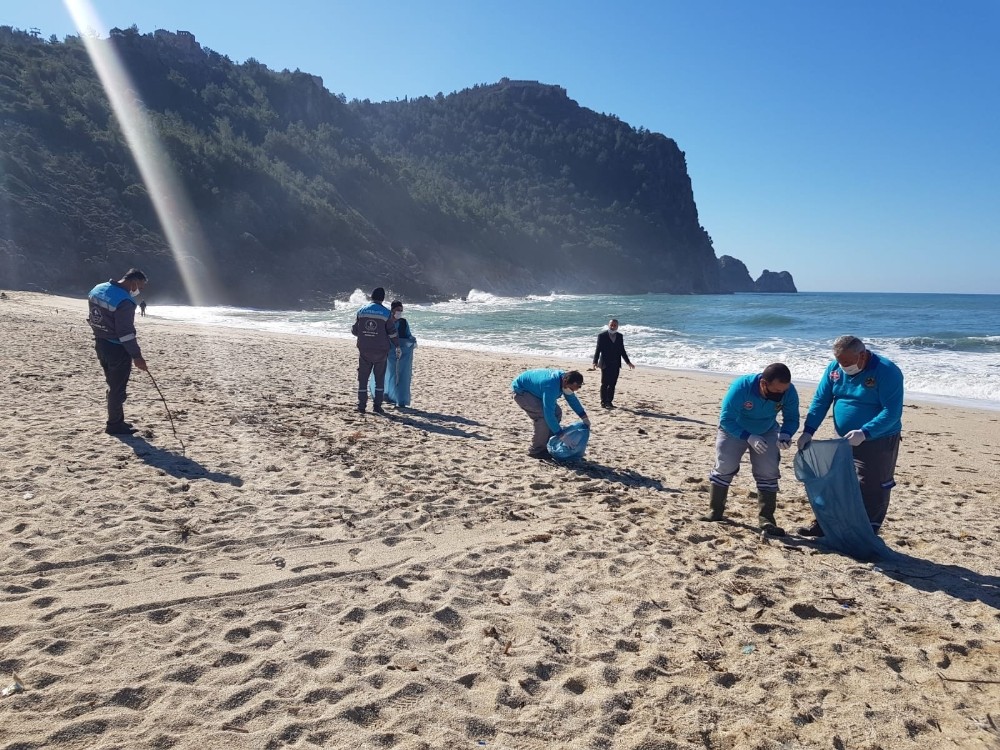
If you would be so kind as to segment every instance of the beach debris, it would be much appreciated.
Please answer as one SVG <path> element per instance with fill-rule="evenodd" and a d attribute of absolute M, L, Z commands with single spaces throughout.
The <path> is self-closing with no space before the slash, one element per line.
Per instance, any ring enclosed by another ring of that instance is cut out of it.
<path fill-rule="evenodd" d="M 753 644 L 749 644 L 744 646 L 741 650 L 743 654 L 750 654 L 755 651 L 755 647 Z"/>
<path fill-rule="evenodd" d="M 33 493 L 29 492 L 25 492 L 22 497 L 23 500 L 30 500 L 34 497 Z"/>
<path fill-rule="evenodd" d="M 283 557 L 277 556 L 271 558 L 271 562 L 277 567 L 275 568 L 281 569 L 286 566 L 286 562 Z"/>
<path fill-rule="evenodd" d="M 229 731 L 246 734 L 251 733 L 246 728 L 240 727 L 230 723 L 226 723 L 221 726 L 221 729 L 225 731 Z"/>
<path fill-rule="evenodd" d="M 0 691 L 0 697 L 4 698 L 25 691 L 25 688 L 23 683 L 16 673 L 11 672 L 14 681 Z"/>
<path fill-rule="evenodd" d="M 510 606 L 511 602 L 509 599 L 505 598 L 502 594 L 494 592 L 490 595 L 499 603 L 506 606 Z"/>

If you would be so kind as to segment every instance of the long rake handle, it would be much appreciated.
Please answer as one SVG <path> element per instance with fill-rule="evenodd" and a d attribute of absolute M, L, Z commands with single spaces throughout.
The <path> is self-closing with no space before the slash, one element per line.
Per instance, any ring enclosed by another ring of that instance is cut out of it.
<path fill-rule="evenodd" d="M 151 372 L 147 369 L 146 371 L 150 378 L 162 401 L 169 419 L 174 436 L 180 444 L 182 449 L 182 455 L 186 455 L 186 448 L 183 441 L 179 436 L 175 427 L 174 420 L 168 405 L 164 397 Z"/>

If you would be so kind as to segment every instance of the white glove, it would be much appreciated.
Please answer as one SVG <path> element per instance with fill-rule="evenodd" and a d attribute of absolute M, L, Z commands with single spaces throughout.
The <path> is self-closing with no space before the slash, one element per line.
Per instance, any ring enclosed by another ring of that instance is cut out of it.
<path fill-rule="evenodd" d="M 791 446 L 791 436 L 784 433 L 779 433 L 777 444 L 780 450 L 788 450 Z"/>
<path fill-rule="evenodd" d="M 811 442 L 813 438 L 811 433 L 803 432 L 800 436 L 797 442 L 797 446 L 799 451 L 805 450 Z"/>
<path fill-rule="evenodd" d="M 752 435 L 748 437 L 748 442 L 751 448 L 758 454 L 762 455 L 766 453 L 768 448 L 766 440 L 762 437 L 758 435 Z"/>
<path fill-rule="evenodd" d="M 580 419 L 585 425 L 589 427 L 591 426 L 591 422 L 588 416 L 584 416 Z"/>
<path fill-rule="evenodd" d="M 396 358 L 397 360 L 401 359 L 402 351 L 401 347 L 396 347 L 395 352 Z"/>
<path fill-rule="evenodd" d="M 849 443 L 853 447 L 859 446 L 861 444 L 866 440 L 866 436 L 863 430 L 851 430 L 844 437 Z"/>

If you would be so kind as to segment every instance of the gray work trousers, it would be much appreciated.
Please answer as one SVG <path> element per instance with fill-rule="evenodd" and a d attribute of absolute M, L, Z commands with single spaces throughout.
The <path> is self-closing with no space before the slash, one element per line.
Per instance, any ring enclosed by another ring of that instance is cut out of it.
<path fill-rule="evenodd" d="M 515 403 L 524 410 L 533 422 L 534 430 L 531 448 L 532 453 L 547 451 L 547 442 L 553 434 L 544 417 L 541 399 L 529 393 L 515 393 L 513 397 Z M 558 403 L 555 408 L 555 416 L 557 421 L 561 421 L 561 410 Z"/>
<path fill-rule="evenodd" d="M 852 448 L 854 461 L 860 484 L 862 496 L 867 514 L 873 527 L 877 531 L 883 523 L 888 509 L 891 490 L 895 485 L 894 474 L 901 437 L 900 433 L 880 438 L 867 440 L 860 445 Z"/>
<path fill-rule="evenodd" d="M 387 365 L 387 355 L 383 354 L 380 359 L 369 359 L 373 355 L 362 352 L 359 355 L 358 380 L 358 406 L 362 409 L 366 408 L 368 397 L 368 386 L 369 378 L 373 373 L 375 382 L 374 395 L 374 408 L 381 408 L 384 395 L 384 384 Z"/>
<path fill-rule="evenodd" d="M 719 428 L 717 432 L 716 449 L 716 463 L 708 478 L 714 484 L 728 488 L 740 468 L 740 464 L 743 454 L 749 451 L 750 460 L 753 476 L 759 491 L 766 492 L 777 492 L 780 475 L 780 453 L 777 443 L 777 427 L 761 435 L 767 442 L 767 451 L 761 455 L 750 449 L 748 441 L 732 435 Z"/>

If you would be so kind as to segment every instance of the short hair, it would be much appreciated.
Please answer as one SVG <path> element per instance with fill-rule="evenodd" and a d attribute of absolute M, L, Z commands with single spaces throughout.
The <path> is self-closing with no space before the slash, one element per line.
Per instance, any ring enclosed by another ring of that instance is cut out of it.
<path fill-rule="evenodd" d="M 583 376 L 580 372 L 576 370 L 572 370 L 565 374 L 567 385 L 583 385 L 584 380 Z"/>
<path fill-rule="evenodd" d="M 612 323 L 619 323 L 618 319 L 616 318 L 612 318 L 609 320 L 609 324 Z"/>
<path fill-rule="evenodd" d="M 131 268 L 123 275 L 122 280 L 127 281 L 138 281 L 147 282 L 148 280 L 146 274 L 142 271 L 136 268 Z"/>
<path fill-rule="evenodd" d="M 385 297 L 385 291 L 383 287 L 378 287 L 373 290 L 371 294 L 370 299 L 375 302 L 380 302 L 384 301 Z"/>
<path fill-rule="evenodd" d="M 776 381 L 783 384 L 791 382 L 791 374 L 789 368 L 783 363 L 778 362 L 768 365 L 763 371 L 761 377 L 765 382 L 772 382 Z"/>
<path fill-rule="evenodd" d="M 391 310 L 402 309 L 403 307 L 403 303 L 399 300 L 394 300 L 391 304 Z"/>
<path fill-rule="evenodd" d="M 844 335 L 837 338 L 833 343 L 832 349 L 835 357 L 839 357 L 842 353 L 848 353 L 859 354 L 865 351 L 866 347 L 862 340 L 852 335 Z"/>

